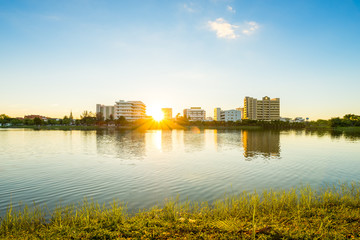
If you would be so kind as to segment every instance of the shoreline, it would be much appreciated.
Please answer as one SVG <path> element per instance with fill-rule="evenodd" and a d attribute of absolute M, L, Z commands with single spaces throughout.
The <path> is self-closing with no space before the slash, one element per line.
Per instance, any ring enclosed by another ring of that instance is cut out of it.
<path fill-rule="evenodd" d="M 4 218 L 0 219 L 0 238 L 5 239 L 57 239 L 61 238 L 72 239 L 108 239 L 141 238 L 164 239 L 171 238 L 236 239 L 240 238 L 247 239 L 259 238 L 264 239 L 312 239 L 316 238 L 331 239 L 360 238 L 360 183 L 349 183 L 336 186 L 314 189 L 309 186 L 287 190 L 265 190 L 261 194 L 244 192 L 235 196 L 228 196 L 211 204 L 204 202 L 180 202 L 176 199 L 165 202 L 163 207 L 155 206 L 150 209 L 144 209 L 134 214 L 129 214 L 126 209 L 126 205 L 115 201 L 107 205 L 103 205 L 85 200 L 80 204 L 58 208 L 50 213 L 51 217 L 49 221 L 45 219 L 46 210 L 37 206 L 30 208 L 25 206 L 22 211 L 16 211 L 10 207 Z"/>
<path fill-rule="evenodd" d="M 210 129 L 219 130 L 277 130 L 281 131 L 292 130 L 318 131 L 330 131 L 341 132 L 356 133 L 360 133 L 360 127 L 304 127 L 300 128 L 296 127 L 295 128 L 291 127 L 270 128 L 262 126 L 255 125 L 247 126 L 249 125 L 235 126 L 215 126 L 193 125 L 185 126 L 176 127 L 172 128 L 152 127 L 148 129 L 141 129 L 144 130 L 191 130 L 195 128 L 202 130 Z M 140 127 L 133 125 L 127 126 L 78 126 L 74 125 L 66 126 L 56 126 L 50 125 L 42 126 L 24 125 L 22 126 L 0 126 L 0 129 L 22 129 L 45 130 L 121 130 L 136 130 Z"/>

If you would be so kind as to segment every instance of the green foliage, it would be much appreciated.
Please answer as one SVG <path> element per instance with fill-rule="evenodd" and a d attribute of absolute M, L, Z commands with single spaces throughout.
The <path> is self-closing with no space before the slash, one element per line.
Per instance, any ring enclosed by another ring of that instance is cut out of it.
<path fill-rule="evenodd" d="M 19 125 L 23 125 L 23 121 L 19 119 L 13 118 L 15 119 L 11 119 L 10 122 L 11 124 L 15 126 Z"/>
<path fill-rule="evenodd" d="M 71 121 L 71 119 L 66 116 L 65 115 L 62 121 L 62 124 L 65 125 L 70 125 Z"/>
<path fill-rule="evenodd" d="M 189 121 L 183 118 L 179 118 L 177 121 L 178 124 L 182 126 L 195 126 L 201 128 L 225 129 L 243 129 L 252 128 L 275 129 L 279 130 L 284 129 L 300 129 L 306 127 L 306 123 L 294 123 L 279 121 L 261 121 L 245 119 L 241 121 L 235 121 L 237 122 L 229 121 L 228 122 L 222 121 Z"/>
<path fill-rule="evenodd" d="M 24 124 L 27 125 L 34 125 L 34 120 L 32 119 L 24 119 Z"/>
<path fill-rule="evenodd" d="M 126 125 L 128 122 L 124 116 L 120 116 L 119 118 L 115 120 L 116 124 L 121 126 L 122 125 Z"/>
<path fill-rule="evenodd" d="M 104 121 L 104 117 L 102 112 L 98 112 L 96 115 L 96 120 L 98 123 Z"/>
<path fill-rule="evenodd" d="M 187 119 L 189 118 L 177 116 L 176 118 L 176 122 L 180 125 L 182 126 L 186 126 L 190 125 L 190 121 Z"/>
<path fill-rule="evenodd" d="M 360 183 L 352 183 L 314 189 L 308 186 L 287 191 L 264 190 L 261 194 L 244 192 L 235 196 L 227 196 L 222 200 L 216 201 L 212 204 L 205 202 L 181 202 L 177 199 L 166 201 L 162 208 L 157 207 L 147 210 L 142 210 L 135 214 L 129 214 L 126 210 L 126 205 L 114 201 L 108 205 L 103 205 L 85 200 L 78 205 L 55 208 L 54 212 L 49 213 L 43 208 L 36 206 L 32 208 L 24 207 L 20 210 L 15 210 L 11 205 L 0 223 L 0 238 L 5 239 L 123 239 L 127 238 L 138 239 L 281 239 L 333 239 L 360 238 Z M 47 220 L 46 216 L 51 216 Z"/>
<path fill-rule="evenodd" d="M 287 130 L 290 129 L 332 129 L 349 128 L 348 131 L 357 131 L 357 127 L 360 127 L 360 115 L 348 114 L 341 118 L 338 117 L 327 120 L 320 119 L 316 121 L 296 123 L 298 122 L 268 121 L 261 121 L 245 119 L 241 121 L 232 122 L 216 121 L 190 121 L 184 117 L 180 117 L 179 113 L 174 120 L 167 120 L 167 124 L 171 125 L 170 129 L 180 129 L 196 127 L 203 129 L 205 128 L 210 129 L 261 129 Z M 21 119 L 12 118 L 4 114 L 0 114 L 0 123 L 4 124 L 9 123 L 14 127 L 23 125 L 28 126 L 35 125 L 38 127 L 41 125 L 45 125 L 49 126 L 54 125 L 63 125 L 67 126 L 75 124 L 77 126 L 102 126 L 108 124 L 115 125 L 124 129 L 125 128 L 132 129 L 144 125 L 149 125 L 149 119 L 140 119 L 133 122 L 129 122 L 122 116 L 118 119 L 114 119 L 113 114 L 105 121 L 102 113 L 95 114 L 90 111 L 84 111 L 78 120 L 72 120 L 72 113 L 70 113 L 70 117 L 66 116 L 58 121 L 50 119 L 46 122 L 40 119 L 33 120 L 29 119 L 19 120 Z M 160 130 L 162 125 L 151 125 L 154 130 L 157 126 Z M 342 129 L 342 131 L 347 131 L 346 129 Z"/>
<path fill-rule="evenodd" d="M 95 125 L 96 121 L 96 115 L 94 114 L 90 111 L 91 112 L 85 111 L 84 111 L 82 115 L 80 117 L 80 122 L 81 124 L 89 126 L 90 125 Z"/>
<path fill-rule="evenodd" d="M 342 119 L 340 118 L 334 118 L 330 119 L 331 128 L 332 127 L 351 127 L 360 126 L 360 116 L 352 114 L 346 114 Z"/>
<path fill-rule="evenodd" d="M 11 118 L 7 115 L 5 114 L 1 114 L 0 117 L 0 123 L 4 124 L 9 123 L 10 123 Z"/>
<path fill-rule="evenodd" d="M 48 119 L 47 124 L 50 125 L 56 125 L 61 123 L 55 119 Z"/>
<path fill-rule="evenodd" d="M 43 125 L 43 119 L 42 121 L 39 117 L 35 117 L 37 118 L 34 118 L 34 125 L 41 126 L 39 125 Z"/>

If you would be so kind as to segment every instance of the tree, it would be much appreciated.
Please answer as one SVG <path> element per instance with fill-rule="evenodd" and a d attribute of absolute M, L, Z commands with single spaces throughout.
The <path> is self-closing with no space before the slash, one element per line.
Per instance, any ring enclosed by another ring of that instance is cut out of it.
<path fill-rule="evenodd" d="M 48 125 L 56 125 L 58 123 L 56 119 L 48 119 Z"/>
<path fill-rule="evenodd" d="M 27 125 L 34 125 L 34 120 L 32 119 L 25 118 L 24 120 L 24 124 Z"/>
<path fill-rule="evenodd" d="M 103 113 L 102 112 L 98 112 L 97 114 L 96 112 L 96 118 L 97 122 L 101 122 L 104 121 Z"/>
<path fill-rule="evenodd" d="M 13 125 L 23 125 L 23 121 L 19 119 L 15 118 L 11 119 L 10 123 Z"/>
<path fill-rule="evenodd" d="M 338 117 L 336 118 L 331 118 L 330 121 L 330 126 L 333 127 L 340 127 L 345 126 L 344 121 Z"/>
<path fill-rule="evenodd" d="M 34 124 L 38 126 L 42 125 L 42 121 L 39 117 L 35 117 L 37 118 L 34 118 Z"/>
<path fill-rule="evenodd" d="M 125 117 L 124 116 L 120 116 L 119 118 L 115 120 L 115 123 L 118 125 L 126 125 L 127 123 L 127 121 Z"/>
<path fill-rule="evenodd" d="M 83 124 L 88 125 L 92 125 L 96 123 L 96 115 L 94 114 L 90 111 L 91 112 L 85 111 L 84 111 L 82 115 L 80 117 L 80 122 Z"/>
<path fill-rule="evenodd" d="M 0 116 L 0 123 L 5 124 L 5 123 L 9 123 L 11 119 L 8 115 L 2 114 Z"/>
<path fill-rule="evenodd" d="M 72 122 L 71 121 L 67 116 L 64 116 L 62 123 L 62 124 L 67 125 L 68 125 Z"/>
<path fill-rule="evenodd" d="M 81 116 L 80 114 L 80 119 L 83 119 L 89 117 L 89 114 L 87 110 L 85 110 L 82 114 Z"/>

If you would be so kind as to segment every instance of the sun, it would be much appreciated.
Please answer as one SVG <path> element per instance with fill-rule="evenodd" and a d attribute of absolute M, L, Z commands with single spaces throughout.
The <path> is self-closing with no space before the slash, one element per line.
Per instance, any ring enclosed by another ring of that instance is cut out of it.
<path fill-rule="evenodd" d="M 147 110 L 147 115 L 152 117 L 155 121 L 162 121 L 164 118 L 164 114 L 161 109 L 160 107 L 149 107 Z"/>
<path fill-rule="evenodd" d="M 164 119 L 164 115 L 161 111 L 158 113 L 154 113 L 152 116 L 154 120 L 158 121 L 162 121 Z"/>

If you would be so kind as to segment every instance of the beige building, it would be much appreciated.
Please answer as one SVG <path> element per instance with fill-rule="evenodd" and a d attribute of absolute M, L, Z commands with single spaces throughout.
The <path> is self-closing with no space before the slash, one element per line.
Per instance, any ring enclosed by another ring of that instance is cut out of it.
<path fill-rule="evenodd" d="M 279 98 L 275 98 L 271 99 L 267 96 L 266 96 L 261 99 L 263 100 L 258 100 L 255 98 L 249 97 L 245 97 L 244 102 L 244 117 L 245 119 L 256 120 L 280 120 L 280 100 Z"/>
<path fill-rule="evenodd" d="M 204 121 L 206 118 L 206 111 L 202 109 L 200 108 L 202 107 L 192 107 L 189 109 L 184 109 L 183 114 L 185 115 L 183 116 L 187 118 L 191 121 Z"/>
<path fill-rule="evenodd" d="M 165 120 L 171 120 L 172 118 L 172 108 L 162 108 L 163 115 Z"/>
<path fill-rule="evenodd" d="M 257 99 L 255 98 L 249 97 L 245 97 L 244 100 L 244 119 L 257 120 Z"/>

